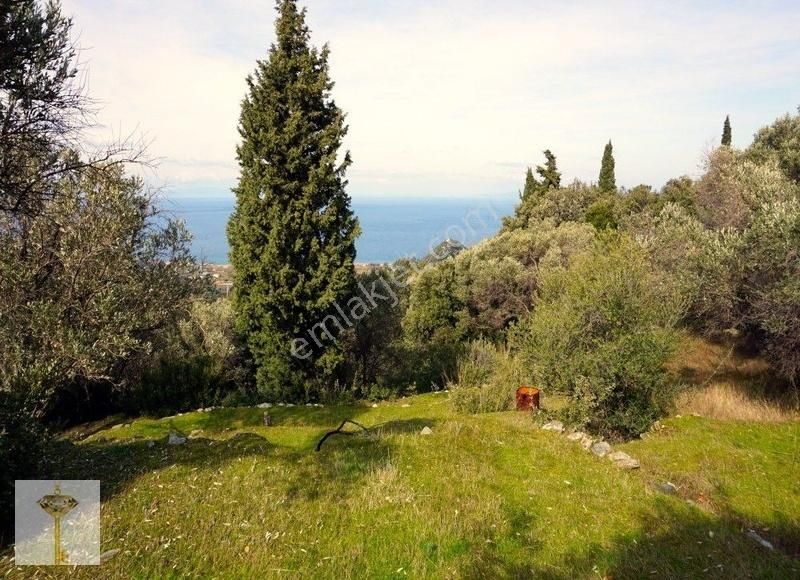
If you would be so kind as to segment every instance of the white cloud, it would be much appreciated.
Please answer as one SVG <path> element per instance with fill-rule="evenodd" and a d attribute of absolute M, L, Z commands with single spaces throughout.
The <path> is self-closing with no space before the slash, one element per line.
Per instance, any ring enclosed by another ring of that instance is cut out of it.
<path fill-rule="evenodd" d="M 595 178 L 604 141 L 614 139 L 619 182 L 630 185 L 642 182 L 662 183 L 667 177 L 696 170 L 699 153 L 718 136 L 725 113 L 732 114 L 735 142 L 744 146 L 754 129 L 795 106 L 800 87 L 800 8 L 791 4 L 745 5 L 612 2 L 608 3 L 439 2 L 379 4 L 365 1 L 320 0 L 309 2 L 309 22 L 316 45 L 329 40 L 336 99 L 348 114 L 350 132 L 347 142 L 356 161 L 349 175 L 353 194 L 471 194 L 512 192 L 521 180 L 521 166 L 540 162 L 542 148 L 554 150 L 566 177 Z M 120 132 L 137 128 L 155 139 L 150 152 L 163 159 L 158 175 L 168 182 L 232 182 L 237 172 L 234 154 L 239 104 L 245 90 L 244 78 L 265 55 L 272 36 L 273 13 L 266 2 L 253 0 L 156 2 L 67 0 L 64 7 L 74 15 L 89 66 L 92 94 L 107 104 L 100 119 Z"/>

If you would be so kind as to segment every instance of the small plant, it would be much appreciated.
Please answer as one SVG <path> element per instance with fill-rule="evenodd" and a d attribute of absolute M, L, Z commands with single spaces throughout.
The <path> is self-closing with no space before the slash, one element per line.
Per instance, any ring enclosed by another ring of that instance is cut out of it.
<path fill-rule="evenodd" d="M 472 413 L 494 412 L 508 410 L 513 406 L 515 389 L 524 381 L 521 368 L 516 358 L 504 347 L 499 347 L 485 340 L 478 340 L 471 343 L 465 355 L 459 359 L 457 366 L 457 381 L 449 385 L 453 404 L 457 410 Z"/>

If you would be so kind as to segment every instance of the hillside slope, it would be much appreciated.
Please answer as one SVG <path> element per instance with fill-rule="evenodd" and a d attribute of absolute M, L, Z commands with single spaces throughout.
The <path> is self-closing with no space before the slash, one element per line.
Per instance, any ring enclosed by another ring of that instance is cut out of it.
<path fill-rule="evenodd" d="M 53 478 L 100 478 L 103 483 L 103 550 L 122 549 L 104 568 L 104 577 L 319 577 L 323 578 L 456 577 L 472 578 L 677 577 L 727 577 L 783 578 L 799 575 L 800 562 L 790 556 L 800 545 L 800 494 L 797 488 L 800 422 L 765 424 L 717 421 L 690 416 L 666 420 L 662 430 L 621 447 L 641 460 L 641 470 L 624 472 L 557 434 L 537 429 L 527 415 L 512 412 L 477 416 L 454 414 L 445 393 L 424 395 L 371 407 L 276 407 L 269 410 L 273 425 L 264 428 L 262 408 L 219 409 L 157 420 L 142 419 L 95 434 L 79 444 L 61 443 L 62 460 L 51 468 Z M 371 428 L 369 435 L 332 436 L 318 453 L 313 449 L 320 436 L 348 416 Z M 746 533 L 751 528 L 781 547 L 773 551 L 761 547 Z M 166 445 L 169 431 L 195 434 L 183 445 Z M 678 486 L 676 496 L 656 490 L 666 480 Z M 30 576 L 31 569 L 6 570 L 13 577 Z M 94 577 L 91 569 L 76 569 L 71 576 Z M 53 570 L 39 569 L 38 577 L 51 575 Z M 428 425 L 433 435 L 419 434 Z"/>

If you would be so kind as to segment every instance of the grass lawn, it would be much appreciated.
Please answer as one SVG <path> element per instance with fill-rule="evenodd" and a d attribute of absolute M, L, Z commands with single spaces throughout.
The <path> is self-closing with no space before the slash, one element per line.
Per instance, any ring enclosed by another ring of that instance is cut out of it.
<path fill-rule="evenodd" d="M 689 416 L 668 419 L 663 430 L 620 447 L 641 460 L 642 469 L 625 473 L 556 434 L 536 429 L 527 414 L 502 413 L 473 416 L 454 413 L 445 394 L 428 394 L 371 407 L 271 408 L 272 426 L 264 427 L 260 408 L 221 409 L 158 420 L 139 419 L 126 426 L 104 430 L 79 443 L 61 442 L 62 459 L 53 465 L 51 477 L 103 480 L 103 550 L 121 548 L 121 552 L 102 567 L 101 577 L 169 578 L 174 577 L 457 578 L 779 578 L 800 577 L 800 423 L 794 421 L 770 424 L 712 420 Z M 346 417 L 375 428 L 368 435 L 332 436 L 317 454 L 316 441 Z M 0 569 L 11 577 L 48 577 L 53 569 L 13 569 L 7 554 Z M 165 438 L 172 429 L 186 434 L 201 428 L 184 446 L 166 446 Z M 750 527 L 777 545 L 775 552 L 761 547 L 745 534 Z M 662 481 L 674 482 L 679 493 L 669 496 L 654 489 Z M 98 569 L 86 568 L 60 574 L 96 578 Z M 425 425 L 434 431 L 429 437 L 418 434 Z"/>

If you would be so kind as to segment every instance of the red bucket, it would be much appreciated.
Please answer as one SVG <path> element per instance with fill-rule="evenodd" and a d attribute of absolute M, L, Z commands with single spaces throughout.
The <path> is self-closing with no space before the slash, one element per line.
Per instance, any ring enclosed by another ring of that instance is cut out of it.
<path fill-rule="evenodd" d="M 537 388 L 525 386 L 520 386 L 516 391 L 516 409 L 519 411 L 525 411 L 538 410 L 540 403 L 540 390 Z"/>

